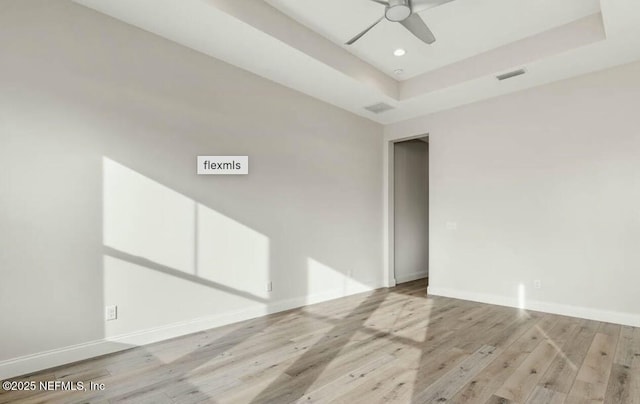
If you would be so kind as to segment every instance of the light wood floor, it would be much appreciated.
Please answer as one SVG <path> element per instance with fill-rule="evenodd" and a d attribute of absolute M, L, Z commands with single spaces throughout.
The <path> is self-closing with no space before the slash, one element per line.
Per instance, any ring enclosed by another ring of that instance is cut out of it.
<path fill-rule="evenodd" d="M 191 403 L 204 402 L 229 403 L 441 403 L 640 403 L 640 329 L 610 324 L 438 297 L 426 297 L 424 280 L 391 288 L 336 300 L 215 329 L 50 370 L 22 378 L 28 380 L 95 381 L 105 383 L 105 392 L 0 393 L 0 403 L 71 402 Z"/>

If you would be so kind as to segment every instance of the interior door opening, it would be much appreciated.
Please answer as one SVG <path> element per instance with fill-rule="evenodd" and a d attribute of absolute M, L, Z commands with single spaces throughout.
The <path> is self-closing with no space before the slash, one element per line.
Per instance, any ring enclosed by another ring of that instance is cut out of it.
<path fill-rule="evenodd" d="M 396 284 L 419 280 L 424 280 L 428 284 L 429 268 L 429 149 L 428 136 L 420 138 L 393 143 L 393 265 Z"/>

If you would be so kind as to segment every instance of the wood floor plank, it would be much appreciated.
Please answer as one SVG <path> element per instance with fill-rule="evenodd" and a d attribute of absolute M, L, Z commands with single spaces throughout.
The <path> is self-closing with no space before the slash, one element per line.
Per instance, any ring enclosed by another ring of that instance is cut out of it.
<path fill-rule="evenodd" d="M 492 395 L 485 403 L 486 404 L 510 404 L 514 403 L 514 402 L 510 400 L 496 395 Z"/>
<path fill-rule="evenodd" d="M 607 385 L 611 371 L 617 342 L 617 338 L 612 335 L 597 333 L 591 345 L 584 361 L 577 375 L 574 383 L 566 402 L 570 404 L 574 403 L 599 402 L 604 402 L 604 397 L 607 389 Z"/>
<path fill-rule="evenodd" d="M 605 403 L 615 403 L 636 404 L 640 404 L 640 371 L 639 371 L 626 365 L 614 364 L 610 376 L 604 400 Z"/>
<path fill-rule="evenodd" d="M 487 401 L 525 359 L 535 348 L 544 337 L 537 328 L 526 322 L 525 333 L 518 338 L 501 353 L 497 355 L 493 362 L 482 372 L 461 389 L 449 402 L 462 404 L 470 402 L 483 402 Z M 541 320 L 533 322 L 530 318 L 534 325 Z"/>
<path fill-rule="evenodd" d="M 640 369 L 640 328 L 638 328 L 627 326 L 623 326 L 621 329 L 618 346 L 614 360 L 614 363 L 626 366 L 635 369 Z"/>
<path fill-rule="evenodd" d="M 563 404 L 566 399 L 566 394 L 555 391 L 541 386 L 537 386 L 534 390 L 532 394 L 526 402 L 528 404 Z"/>
<path fill-rule="evenodd" d="M 339 403 L 370 402 L 378 402 L 383 397 L 394 397 L 394 402 L 410 402 L 415 390 L 422 386 L 431 384 L 456 366 L 469 355 L 456 348 L 439 351 L 430 357 L 430 361 L 420 361 L 419 350 L 405 347 L 392 355 L 398 359 L 371 372 L 364 381 L 354 388 L 340 393 L 335 402 Z"/>
<path fill-rule="evenodd" d="M 598 329 L 598 333 L 599 333 L 611 336 L 617 339 L 619 337 L 621 330 L 621 325 L 609 323 L 601 322 L 599 327 Z"/>
<path fill-rule="evenodd" d="M 547 316 L 540 318 L 534 316 L 522 319 L 522 325 L 526 325 L 525 332 L 514 332 L 513 338 L 504 342 L 508 344 L 505 348 L 485 370 L 471 381 L 457 394 L 449 402 L 464 404 L 468 402 L 485 402 L 497 391 L 543 340 L 550 339 L 558 342 L 568 338 L 567 334 L 573 329 L 571 325 L 574 320 L 552 316 Z"/>
<path fill-rule="evenodd" d="M 576 324 L 574 329 L 563 344 L 559 345 L 561 350 L 545 373 L 540 381 L 540 386 L 549 389 L 562 393 L 568 394 L 571 388 L 595 335 L 598 328 L 598 322 L 583 320 Z"/>
<path fill-rule="evenodd" d="M 231 386 L 239 386 L 242 382 L 232 377 L 224 375 L 215 378 L 207 377 L 188 377 L 185 381 L 174 383 L 170 383 L 160 390 L 173 401 L 183 404 L 188 404 L 206 402 L 220 394 Z"/>
<path fill-rule="evenodd" d="M 492 339 L 502 332 L 506 328 L 518 320 L 517 314 L 510 310 L 503 310 L 498 314 L 494 314 L 475 323 L 469 328 L 479 327 L 484 330 L 482 336 L 479 338 L 466 339 L 458 344 L 457 347 L 468 352 L 474 352 L 482 346 L 487 344 L 484 342 L 488 339 Z"/>
<path fill-rule="evenodd" d="M 377 357 L 373 360 L 347 373 L 342 375 L 337 379 L 330 383 L 325 384 L 314 390 L 306 394 L 297 401 L 297 403 L 332 403 L 337 401 L 340 396 L 345 391 L 349 391 L 362 384 L 366 380 L 368 380 L 368 376 L 379 368 L 396 360 L 396 357 L 392 355 L 386 355 Z"/>
<path fill-rule="evenodd" d="M 550 341 L 544 340 L 534 350 L 496 392 L 496 395 L 516 402 L 525 402 L 528 397 L 531 393 L 544 373 L 558 353 L 554 346 Z"/>
<path fill-rule="evenodd" d="M 447 401 L 452 397 L 472 378 L 486 367 L 494 358 L 493 354 L 496 348 L 491 346 L 483 346 L 463 361 L 456 367 L 443 376 L 436 382 L 420 393 L 416 395 L 415 402 L 438 402 Z"/>
<path fill-rule="evenodd" d="M 399 400 L 399 395 L 409 396 L 411 393 L 412 384 L 414 380 L 412 372 L 401 366 L 389 366 L 384 368 L 384 373 L 380 372 L 375 372 L 366 380 L 357 387 L 342 394 L 330 403 L 345 404 L 361 402 L 365 403 L 384 402 L 409 402 Z"/>

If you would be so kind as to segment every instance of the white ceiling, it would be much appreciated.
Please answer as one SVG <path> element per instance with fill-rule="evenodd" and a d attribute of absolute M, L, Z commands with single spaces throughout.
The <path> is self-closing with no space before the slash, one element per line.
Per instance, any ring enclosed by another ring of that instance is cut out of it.
<path fill-rule="evenodd" d="M 640 0 L 458 0 L 424 11 L 421 15 L 438 38 L 431 47 L 418 41 L 400 25 L 384 21 L 351 47 L 342 44 L 381 15 L 384 6 L 365 0 L 73 0 L 118 19 L 380 123 L 388 124 L 640 59 Z M 496 81 L 495 74 L 522 67 L 526 68 L 528 74 L 502 82 Z M 376 115 L 366 111 L 363 106 L 384 102 L 394 107 L 391 111 Z M 404 47 L 408 54 L 398 59 L 391 52 L 397 47 Z M 405 71 L 401 78 L 392 74 L 398 67 Z"/>
<path fill-rule="evenodd" d="M 532 1 L 514 0 L 456 0 L 424 11 L 419 14 L 437 37 L 435 44 L 428 45 L 413 36 L 402 25 L 384 20 L 353 45 L 349 46 L 343 44 L 384 14 L 384 6 L 369 0 L 265 0 L 271 5 L 361 58 L 395 79 L 402 80 L 427 72 L 571 22 L 601 11 L 599 0 L 536 0 Z M 408 52 L 402 57 L 393 56 L 393 49 L 402 48 Z M 403 69 L 404 73 L 399 76 L 394 74 L 395 69 Z"/>

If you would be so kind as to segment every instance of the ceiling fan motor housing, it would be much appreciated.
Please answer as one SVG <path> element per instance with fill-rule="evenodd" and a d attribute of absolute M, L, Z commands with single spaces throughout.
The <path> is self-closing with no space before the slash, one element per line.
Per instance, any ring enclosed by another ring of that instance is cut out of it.
<path fill-rule="evenodd" d="M 396 22 L 400 22 L 406 19 L 411 15 L 411 11 L 410 0 L 389 0 L 388 5 L 385 11 L 385 16 L 389 21 Z"/>

